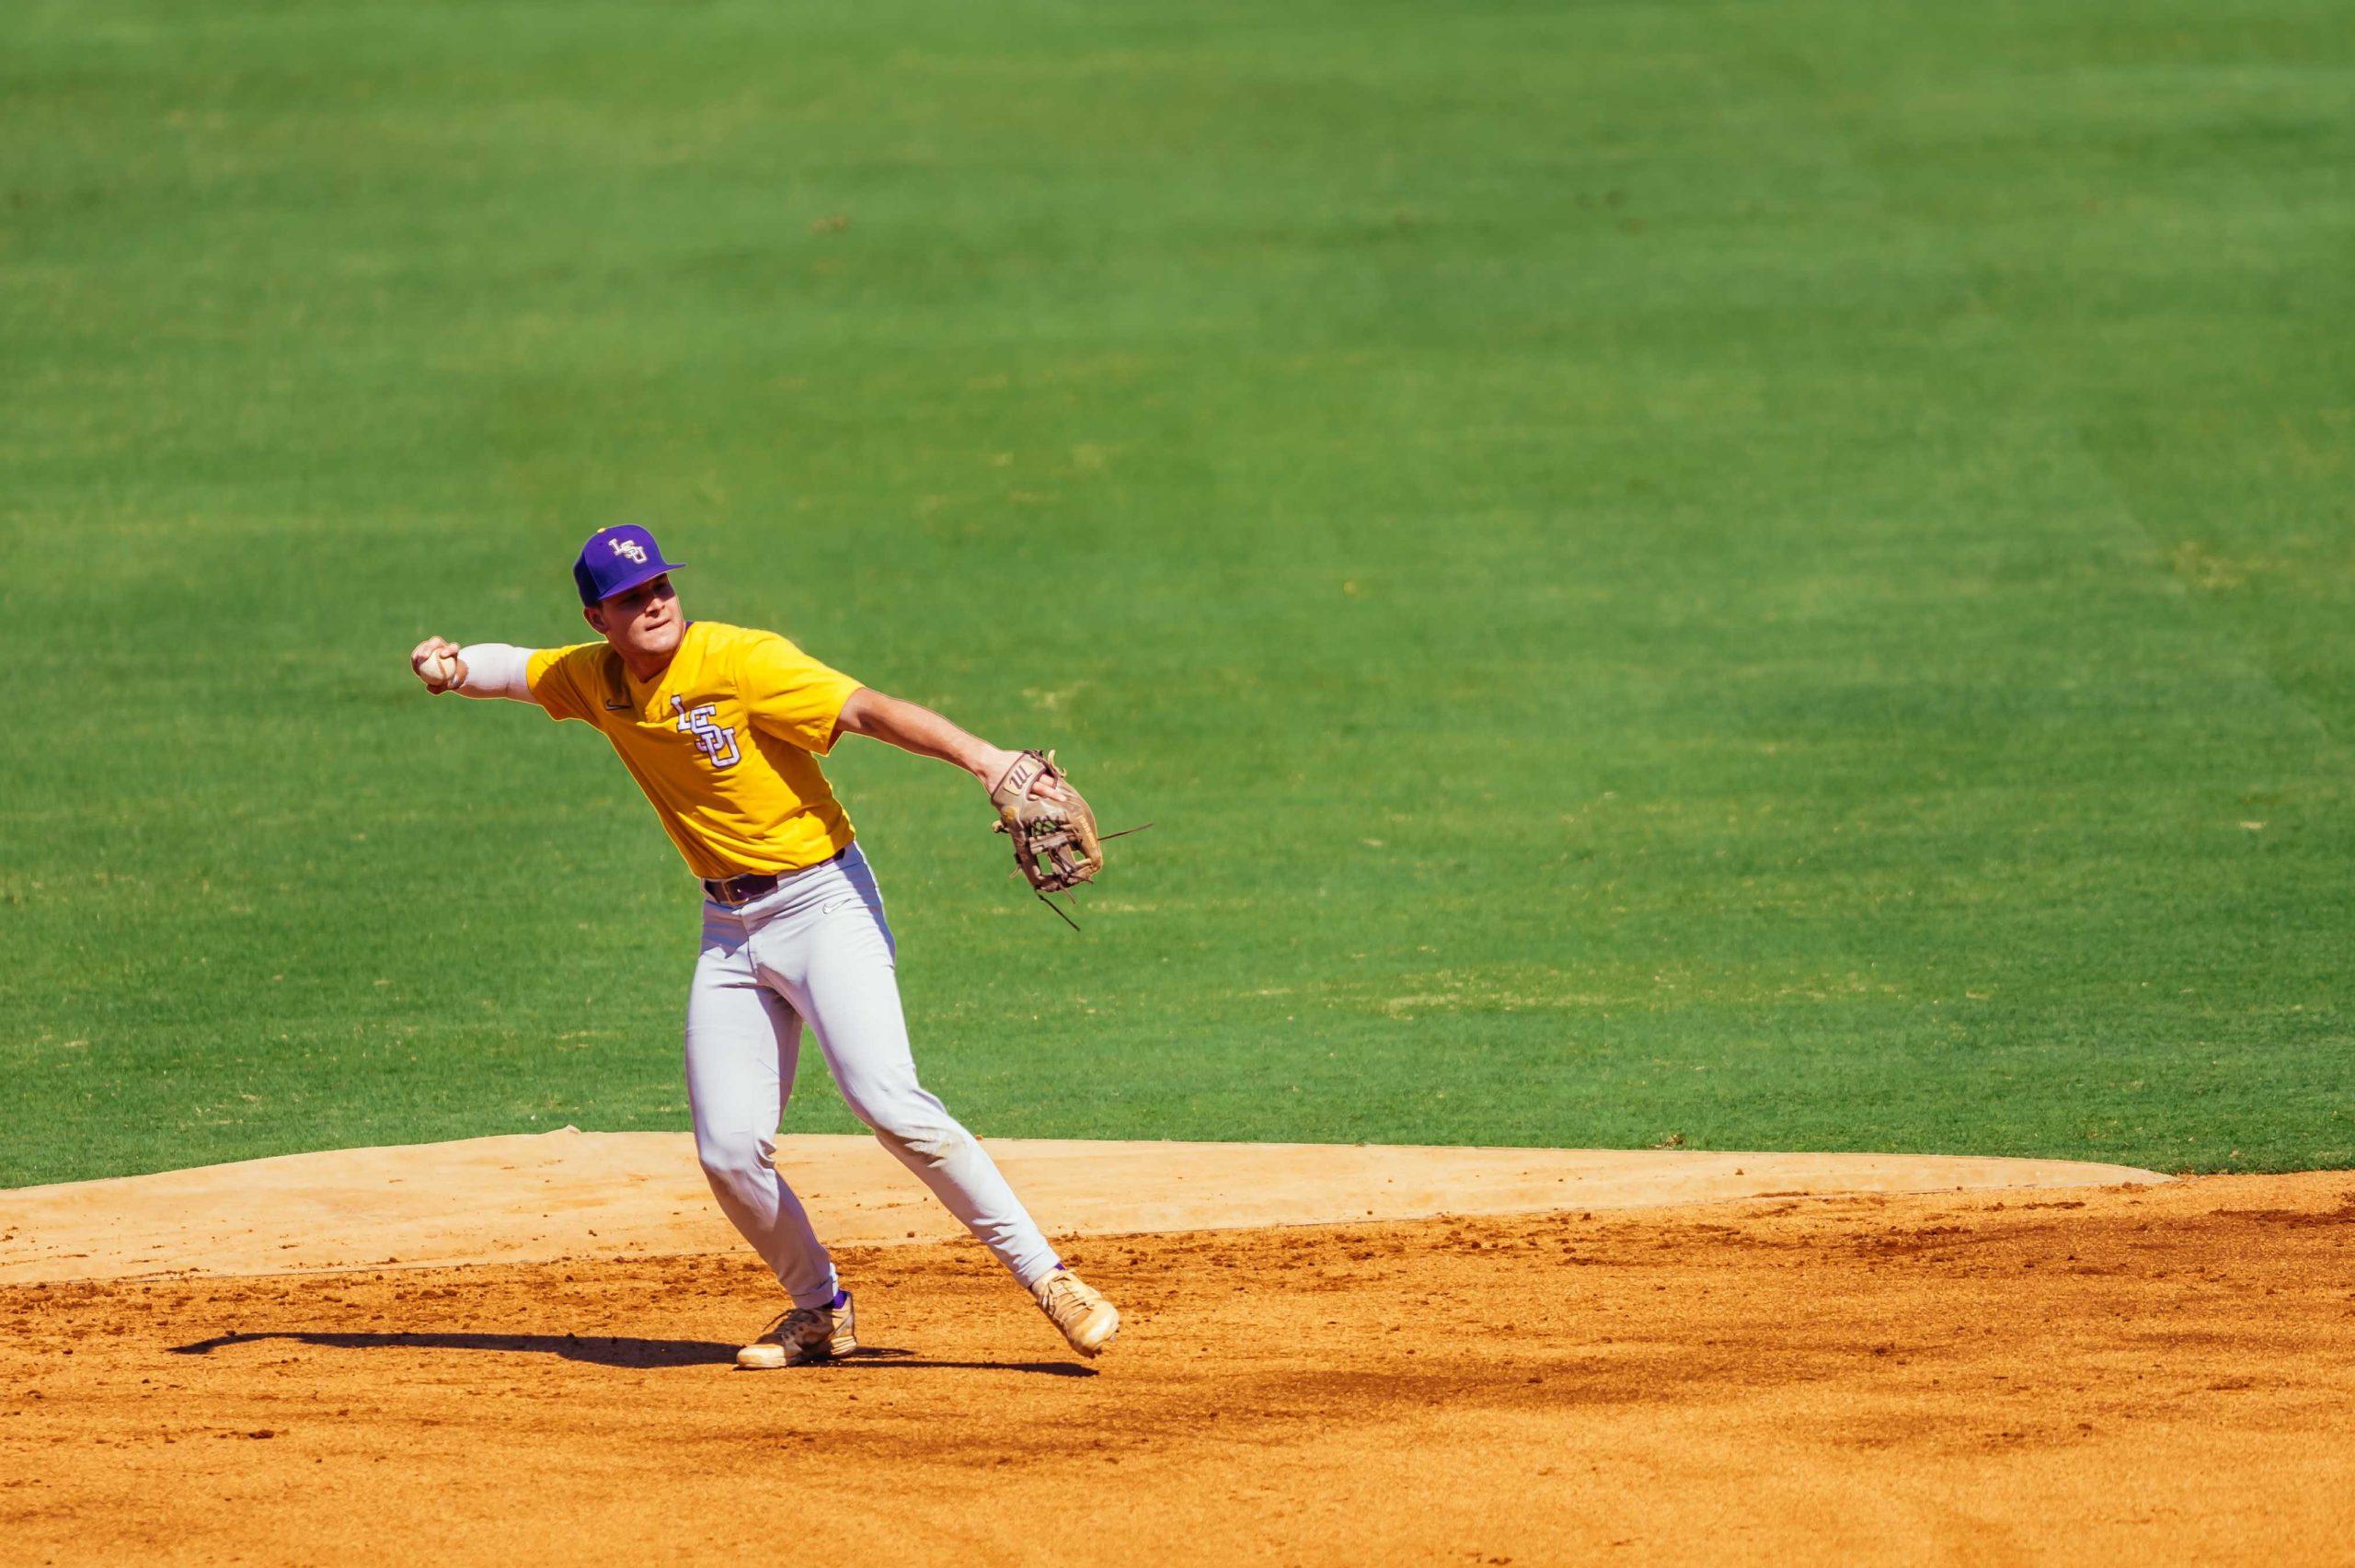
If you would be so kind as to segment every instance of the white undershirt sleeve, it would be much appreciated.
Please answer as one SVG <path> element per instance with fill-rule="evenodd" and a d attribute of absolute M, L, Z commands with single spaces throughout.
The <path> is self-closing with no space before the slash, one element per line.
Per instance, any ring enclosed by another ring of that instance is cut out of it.
<path fill-rule="evenodd" d="M 507 698 L 519 701 L 532 701 L 527 680 L 528 661 L 534 650 L 499 643 L 480 643 L 463 647 L 458 653 L 466 669 L 465 682 L 454 689 L 465 696 L 477 698 Z"/>

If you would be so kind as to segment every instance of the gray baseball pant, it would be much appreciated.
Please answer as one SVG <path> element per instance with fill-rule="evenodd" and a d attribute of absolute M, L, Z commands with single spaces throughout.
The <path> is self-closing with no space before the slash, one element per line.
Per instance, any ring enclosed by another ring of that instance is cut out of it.
<path fill-rule="evenodd" d="M 876 883 L 861 850 L 855 844 L 835 859 L 787 878 L 771 893 L 734 910 L 707 900 L 684 1030 L 685 1075 L 699 1159 L 721 1209 L 770 1266 L 797 1306 L 824 1306 L 838 1288 L 833 1265 L 800 1203 L 774 1166 L 775 1139 L 794 1081 L 803 1023 L 809 1024 L 848 1107 L 1028 1288 L 1054 1269 L 1058 1257 L 982 1146 L 917 1080 L 896 982 L 895 948 Z"/>

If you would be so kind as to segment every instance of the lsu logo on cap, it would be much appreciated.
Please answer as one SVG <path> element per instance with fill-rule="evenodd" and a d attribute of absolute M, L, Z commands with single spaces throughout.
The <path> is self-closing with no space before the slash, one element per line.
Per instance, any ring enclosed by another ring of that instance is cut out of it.
<path fill-rule="evenodd" d="M 626 557 L 636 564 L 644 564 L 649 557 L 645 548 L 636 541 L 628 538 L 615 538 L 610 543 L 615 555 Z"/>

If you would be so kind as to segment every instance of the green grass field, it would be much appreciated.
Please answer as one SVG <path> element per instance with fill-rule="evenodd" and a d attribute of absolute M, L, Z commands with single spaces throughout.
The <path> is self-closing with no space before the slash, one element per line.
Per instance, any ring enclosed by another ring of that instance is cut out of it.
<path fill-rule="evenodd" d="M 573 641 L 569 555 L 594 526 L 643 520 L 683 558 L 691 612 L 781 628 L 873 685 L 934 704 L 1000 742 L 1058 745 L 1112 826 L 1149 817 L 1070 934 L 1012 884 L 977 791 L 949 771 L 851 740 L 833 770 L 884 878 L 928 1078 L 984 1134 L 1937 1150 L 2077 1156 L 2200 1170 L 2355 1164 L 2355 43 L 2338 3 L 1340 5 L 189 4 L 19 0 L 0 16 L 0 650 L 13 677 L 0 910 L 0 1185 L 95 1176 L 290 1150 L 555 1127 L 683 1127 L 677 1032 L 697 919 L 692 885 L 601 739 L 523 709 L 425 698 L 404 666 L 419 636 Z M 852 1127 L 812 1057 L 789 1127 Z"/>

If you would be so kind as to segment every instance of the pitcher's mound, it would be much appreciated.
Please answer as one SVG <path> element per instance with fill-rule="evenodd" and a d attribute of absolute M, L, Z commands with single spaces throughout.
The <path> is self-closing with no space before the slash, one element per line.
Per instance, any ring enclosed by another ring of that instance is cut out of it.
<path fill-rule="evenodd" d="M 718 1214 L 685 1133 L 590 1133 L 562 1132 L 295 1155 L 134 1177 L 0 1192 L 0 1284 L 173 1274 L 243 1275 L 741 1252 L 742 1244 Z M 993 1140 L 988 1147 L 1051 1236 L 1069 1237 L 1478 1215 L 1626 1209 L 1760 1197 L 1982 1191 L 2157 1183 L 2157 1174 L 2128 1167 L 2053 1161 L 1865 1154 L 1793 1154 L 1216 1143 Z M 830 1246 L 868 1245 L 959 1237 L 963 1231 L 906 1170 L 868 1137 L 804 1135 L 778 1139 L 776 1160 Z"/>

